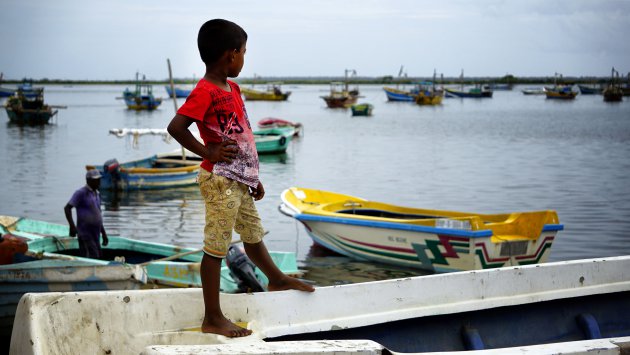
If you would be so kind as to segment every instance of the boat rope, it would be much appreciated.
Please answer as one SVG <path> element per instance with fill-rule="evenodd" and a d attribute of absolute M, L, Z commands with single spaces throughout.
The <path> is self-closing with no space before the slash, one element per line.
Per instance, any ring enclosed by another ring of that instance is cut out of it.
<path fill-rule="evenodd" d="M 66 249 L 62 242 L 61 242 L 57 236 L 51 236 L 54 241 L 58 246 L 61 250 L 65 250 Z"/>

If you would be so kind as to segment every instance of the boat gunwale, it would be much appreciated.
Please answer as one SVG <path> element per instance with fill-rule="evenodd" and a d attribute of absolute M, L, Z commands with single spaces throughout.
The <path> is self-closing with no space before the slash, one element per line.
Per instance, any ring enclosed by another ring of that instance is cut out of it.
<path fill-rule="evenodd" d="M 137 174 L 153 174 L 176 173 L 188 173 L 193 172 L 200 169 L 200 165 L 190 165 L 186 166 L 174 168 L 151 168 L 133 167 L 127 168 L 120 166 L 120 173 Z"/>
<path fill-rule="evenodd" d="M 308 296 L 294 291 L 287 291 L 238 295 L 225 295 L 225 312 L 232 319 L 250 320 L 250 325 L 254 332 L 252 346 L 266 338 L 340 328 L 353 328 L 396 320 L 480 310 L 508 306 L 626 291 L 630 290 L 630 282 L 622 271 L 628 265 L 629 255 L 548 263 L 541 265 L 532 265 L 414 277 L 318 288 L 317 292 Z M 94 329 L 93 323 L 86 324 L 80 314 L 74 318 L 64 313 L 62 307 L 77 307 L 78 298 L 83 299 L 79 311 L 93 311 L 92 304 L 109 312 L 131 310 L 147 302 L 153 302 L 147 315 L 159 319 L 174 304 L 181 305 L 181 301 L 201 306 L 201 289 L 160 290 L 95 293 L 69 293 L 61 297 L 62 293 L 28 294 L 20 304 L 16 317 L 20 332 L 15 332 L 12 341 L 13 348 L 34 353 L 45 345 L 56 319 L 68 318 L 72 323 L 87 329 Z M 169 328 L 160 326 L 161 322 L 149 322 L 144 329 L 136 326 L 146 319 L 106 317 L 120 322 L 102 327 L 102 332 L 89 332 L 100 340 L 111 341 L 113 346 L 141 349 L 154 339 L 145 336 L 179 336 L 190 327 L 194 307 L 183 308 L 183 313 L 169 322 Z M 262 305 L 285 305 L 295 301 L 313 312 L 282 312 Z M 324 302 L 328 299 L 356 299 L 371 294 L 378 294 L 384 297 L 370 298 L 370 302 L 354 302 L 350 308 L 347 302 Z M 127 329 L 136 333 L 126 335 L 129 343 L 113 342 L 114 337 L 124 335 Z M 445 285 L 459 285 L 461 292 L 444 293 Z M 394 286 L 397 291 L 387 295 L 383 286 Z M 532 281 L 513 284 L 513 278 Z M 164 304 L 155 313 L 155 304 Z M 122 328 L 111 328 L 120 323 Z M 408 290 L 425 290 L 422 292 L 412 292 Z M 34 307 L 42 307 L 33 312 Z"/>

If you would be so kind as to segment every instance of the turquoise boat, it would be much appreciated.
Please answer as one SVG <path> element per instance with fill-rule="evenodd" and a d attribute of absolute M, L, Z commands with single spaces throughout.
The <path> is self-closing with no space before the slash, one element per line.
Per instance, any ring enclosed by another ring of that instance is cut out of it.
<path fill-rule="evenodd" d="M 173 245 L 139 240 L 118 236 L 109 236 L 109 244 L 102 249 L 103 259 L 96 259 L 80 257 L 77 238 L 69 237 L 69 230 L 66 225 L 56 224 L 32 219 L 6 216 L 0 216 L 0 233 L 9 234 L 27 239 L 28 251 L 23 261 L 48 260 L 80 261 L 92 265 L 109 265 L 113 264 L 138 265 L 144 268 L 147 274 L 147 282 L 152 285 L 170 287 L 201 287 L 200 264 L 203 253 L 200 249 L 181 247 Z M 294 275 L 300 274 L 294 252 L 269 252 L 272 258 L 276 264 L 284 273 Z M 233 293 L 238 292 L 238 285 L 230 274 L 230 270 L 224 262 L 221 271 L 220 288 L 222 292 Z M 266 286 L 268 279 L 260 270 L 256 269 L 256 275 L 262 284 Z"/>
<path fill-rule="evenodd" d="M 258 130 L 253 132 L 258 154 L 276 154 L 285 152 L 295 133 L 295 128 L 289 126 L 287 127 L 278 127 Z"/>

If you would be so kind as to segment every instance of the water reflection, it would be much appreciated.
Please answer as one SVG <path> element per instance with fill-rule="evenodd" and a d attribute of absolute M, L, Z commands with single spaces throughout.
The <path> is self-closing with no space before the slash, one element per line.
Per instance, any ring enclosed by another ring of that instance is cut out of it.
<path fill-rule="evenodd" d="M 260 163 L 274 163 L 287 164 L 288 158 L 288 154 L 286 153 L 282 153 L 278 154 L 263 154 L 259 155 L 259 159 Z M 289 144 L 294 144 L 293 142 Z"/>
<path fill-rule="evenodd" d="M 174 201 L 179 201 L 181 206 L 185 206 L 190 201 L 203 199 L 202 198 L 197 185 L 184 187 L 152 190 L 127 191 L 111 190 L 105 190 L 101 191 L 101 197 L 107 211 L 118 211 L 122 206 L 126 207 L 133 206 L 137 207 L 168 203 Z"/>
<path fill-rule="evenodd" d="M 345 257 L 326 250 L 320 246 L 313 244 L 311 247 L 303 266 L 305 273 L 303 278 L 312 282 L 318 286 L 327 286 L 383 280 L 418 276 L 431 274 L 430 272 L 421 270 L 397 267 L 389 265 L 371 262 L 362 262 Z"/>
<path fill-rule="evenodd" d="M 180 246 L 197 246 L 201 243 L 203 234 L 204 208 L 202 198 L 197 186 L 158 190 L 132 191 L 102 191 L 102 200 L 105 207 L 104 214 L 104 222 L 108 229 L 110 234 L 116 234 L 136 239 L 174 244 Z"/>

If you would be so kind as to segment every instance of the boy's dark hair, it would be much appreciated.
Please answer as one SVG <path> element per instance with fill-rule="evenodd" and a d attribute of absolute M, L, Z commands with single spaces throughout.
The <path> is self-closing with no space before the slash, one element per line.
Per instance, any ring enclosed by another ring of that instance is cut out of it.
<path fill-rule="evenodd" d="M 240 50 L 242 46 L 247 40 L 247 33 L 238 25 L 229 21 L 221 19 L 214 19 L 208 21 L 202 25 L 199 31 L 197 42 L 201 58 L 204 63 L 209 64 L 216 62 L 226 51 L 235 49 Z"/>

